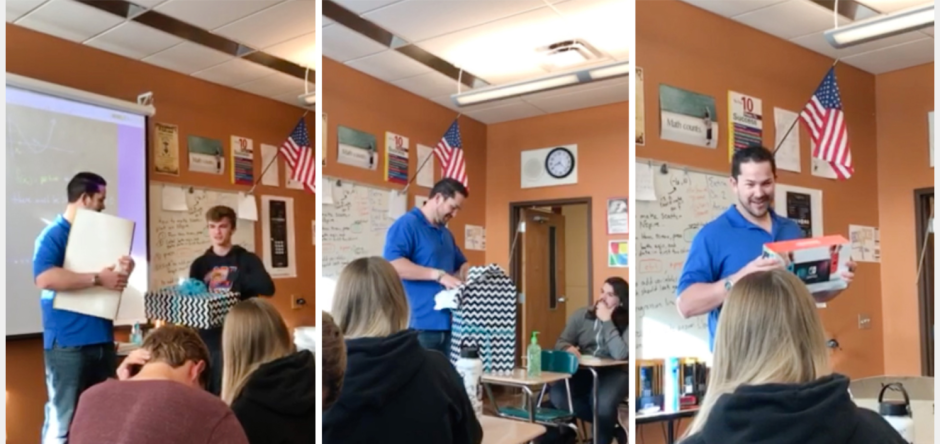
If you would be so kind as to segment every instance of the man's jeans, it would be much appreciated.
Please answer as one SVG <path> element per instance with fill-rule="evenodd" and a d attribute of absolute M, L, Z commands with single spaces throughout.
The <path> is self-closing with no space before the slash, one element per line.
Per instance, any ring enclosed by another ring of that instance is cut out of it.
<path fill-rule="evenodd" d="M 72 347 L 64 347 L 56 343 L 51 350 L 44 350 L 45 371 L 48 399 L 45 408 L 45 419 L 42 431 L 42 444 L 67 444 L 68 431 L 81 393 L 90 387 L 107 379 L 115 376 L 116 364 L 116 351 L 113 343 Z"/>
<path fill-rule="evenodd" d="M 426 349 L 440 351 L 445 357 L 450 358 L 451 331 L 432 331 L 416 330 L 418 334 L 417 338 L 421 346 Z"/>

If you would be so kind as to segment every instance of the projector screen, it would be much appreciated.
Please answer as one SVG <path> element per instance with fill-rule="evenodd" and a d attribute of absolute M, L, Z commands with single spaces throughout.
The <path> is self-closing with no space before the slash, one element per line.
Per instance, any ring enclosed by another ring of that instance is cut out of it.
<path fill-rule="evenodd" d="M 131 112 L 137 105 L 36 81 L 23 83 L 40 86 L 28 89 L 8 80 L 6 87 L 6 133 L 7 233 L 6 332 L 8 336 L 41 333 L 40 290 L 35 286 L 32 273 L 32 260 L 35 240 L 44 227 L 65 211 L 67 203 L 67 183 L 77 172 L 88 171 L 102 175 L 108 183 L 104 212 L 136 221 L 132 253 L 136 266 L 122 299 L 116 324 L 122 325 L 144 320 L 143 297 L 148 281 L 146 122 L 145 112 Z M 124 108 L 113 104 L 127 104 Z"/>

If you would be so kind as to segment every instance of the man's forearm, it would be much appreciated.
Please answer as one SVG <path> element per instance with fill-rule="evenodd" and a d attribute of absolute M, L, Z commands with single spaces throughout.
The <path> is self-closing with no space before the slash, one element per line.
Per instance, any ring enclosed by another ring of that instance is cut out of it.
<path fill-rule="evenodd" d="M 460 268 L 457 277 L 462 281 L 466 281 L 468 274 L 470 266 L 469 262 L 465 262 Z"/>
<path fill-rule="evenodd" d="M 437 281 L 439 272 L 435 269 L 417 265 L 405 258 L 399 258 L 390 262 L 400 277 L 406 280 L 417 280 Z"/>
<path fill-rule="evenodd" d="M 86 289 L 94 286 L 94 277 L 95 273 L 76 273 L 60 267 L 54 267 L 45 271 L 38 276 L 35 281 L 37 287 L 47 290 L 58 291 L 70 291 Z"/>
<path fill-rule="evenodd" d="M 727 295 L 727 291 L 723 280 L 715 283 L 704 283 L 694 284 L 690 286 L 680 294 L 677 303 L 677 307 L 681 315 L 686 318 L 702 315 L 707 313 L 722 305 Z"/>

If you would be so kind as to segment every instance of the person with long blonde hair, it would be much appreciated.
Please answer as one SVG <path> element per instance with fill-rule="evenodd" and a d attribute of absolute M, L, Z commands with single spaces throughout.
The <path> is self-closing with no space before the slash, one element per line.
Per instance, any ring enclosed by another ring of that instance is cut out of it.
<path fill-rule="evenodd" d="M 423 443 L 446 444 L 479 444 L 482 440 L 482 430 L 459 375 L 445 356 L 437 351 L 423 348 L 418 338 L 418 332 L 408 329 L 410 309 L 401 280 L 391 264 L 378 256 L 354 260 L 343 269 L 336 284 L 331 313 L 346 341 L 347 363 L 343 386 L 338 399 L 323 416 L 323 441 L 329 444 L 410 444 Z"/>
<path fill-rule="evenodd" d="M 783 268 L 749 274 L 736 283 L 724 304 L 715 337 L 714 365 L 710 373 L 706 394 L 700 409 L 686 432 L 682 444 L 716 443 L 729 444 L 853 444 L 857 443 L 904 444 L 902 437 L 874 411 L 857 407 L 849 394 L 849 378 L 831 371 L 826 343 L 827 339 L 814 300 L 803 282 Z"/>
<path fill-rule="evenodd" d="M 309 350 L 296 351 L 286 324 L 276 308 L 266 301 L 258 298 L 252 298 L 236 304 L 226 316 L 223 328 L 222 341 L 224 363 L 221 395 L 224 402 L 230 405 L 243 427 L 251 444 L 306 444 L 314 441 L 316 428 L 316 403 L 315 358 Z"/>

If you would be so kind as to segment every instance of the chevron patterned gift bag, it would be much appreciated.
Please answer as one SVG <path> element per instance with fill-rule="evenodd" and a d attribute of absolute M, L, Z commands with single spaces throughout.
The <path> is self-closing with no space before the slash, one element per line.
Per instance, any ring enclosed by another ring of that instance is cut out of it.
<path fill-rule="evenodd" d="M 148 319 L 155 320 L 161 320 L 173 324 L 182 325 L 200 329 L 207 329 L 221 326 L 230 308 L 240 301 L 238 293 L 228 292 L 210 292 L 199 294 L 186 294 L 178 290 L 174 285 L 155 291 L 145 293 L 145 314 Z"/>
<path fill-rule="evenodd" d="M 452 311 L 453 320 L 450 359 L 455 366 L 462 346 L 478 346 L 485 372 L 495 374 L 511 374 L 515 366 L 515 345 L 517 302 L 517 292 L 515 284 L 497 264 L 491 264 L 483 267 L 472 267 L 469 271 L 466 283 L 459 288 L 458 308 Z"/>

